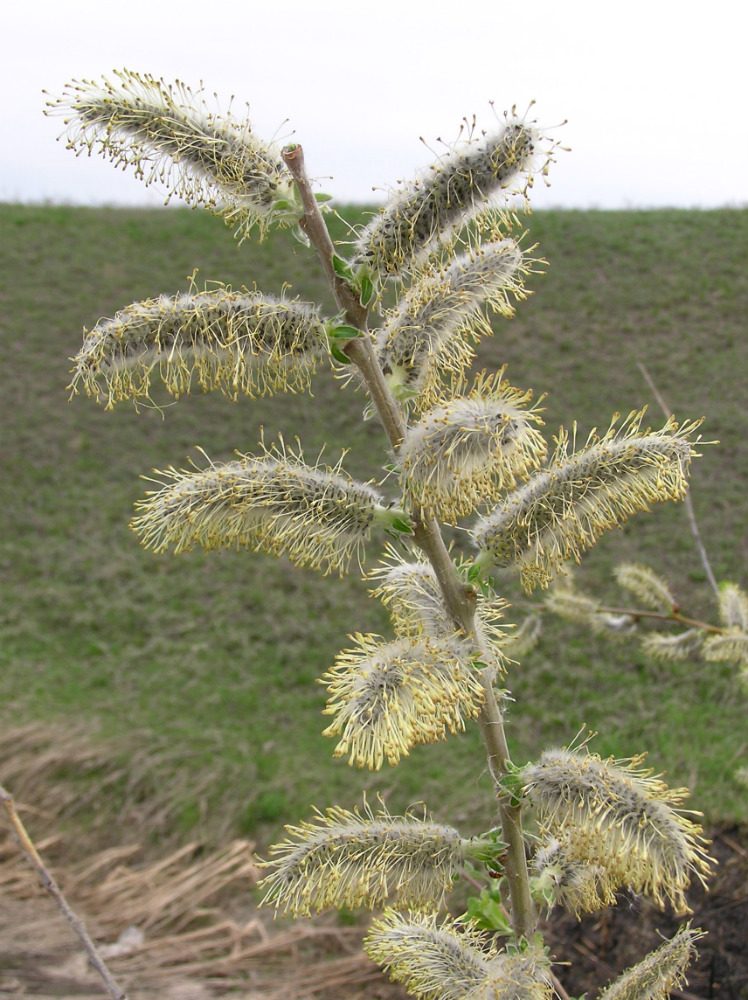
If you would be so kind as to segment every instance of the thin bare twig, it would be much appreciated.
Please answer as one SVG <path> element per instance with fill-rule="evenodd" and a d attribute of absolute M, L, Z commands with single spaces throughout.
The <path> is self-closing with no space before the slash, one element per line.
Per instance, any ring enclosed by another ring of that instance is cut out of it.
<path fill-rule="evenodd" d="M 708 634 L 723 635 L 726 629 L 711 624 L 700 619 L 696 619 L 685 616 L 677 612 L 658 612 L 645 609 L 611 605 L 599 604 L 594 607 L 595 612 L 613 615 L 625 615 L 633 619 L 648 619 L 696 628 Z M 537 603 L 529 601 L 514 601 L 511 606 L 525 608 L 535 611 L 549 611 L 549 606 L 545 603 Z"/>
<path fill-rule="evenodd" d="M 100 975 L 112 1000 L 128 1000 L 127 995 L 115 981 L 89 935 L 82 921 L 73 911 L 37 851 L 17 812 L 13 798 L 0 784 L 0 800 L 4 805 L 14 831 L 19 841 L 21 849 L 39 876 L 43 886 L 53 898 L 65 919 L 78 937 L 87 953 L 91 964 Z"/>
<path fill-rule="evenodd" d="M 560 981 L 554 973 L 550 973 L 550 977 L 555 993 L 563 1000 L 570 1000 L 569 994 L 566 991 Z"/>
<path fill-rule="evenodd" d="M 693 535 L 709 582 L 716 596 L 719 597 L 719 588 L 713 572 L 700 534 L 689 492 L 686 494 L 684 501 Z M 669 419 L 672 415 L 651 376 L 644 364 L 637 360 L 637 365 L 666 417 Z"/>

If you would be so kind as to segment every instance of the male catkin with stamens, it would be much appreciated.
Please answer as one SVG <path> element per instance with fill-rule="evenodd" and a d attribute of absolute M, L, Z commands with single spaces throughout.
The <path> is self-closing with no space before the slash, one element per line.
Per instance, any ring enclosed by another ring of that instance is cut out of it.
<path fill-rule="evenodd" d="M 521 189 L 523 174 L 525 186 L 531 182 L 532 171 L 540 156 L 544 165 L 548 155 L 541 152 L 543 136 L 536 127 L 515 117 L 508 117 L 505 127 L 496 132 L 459 145 L 435 163 L 417 179 L 394 194 L 362 233 L 356 245 L 354 264 L 378 276 L 398 276 L 422 261 L 434 245 L 482 211 L 503 191 L 514 185 Z"/>
<path fill-rule="evenodd" d="M 295 200 L 294 186 L 277 148 L 260 140 L 252 131 L 248 120 L 209 111 L 193 91 L 179 82 L 168 84 L 151 76 L 124 70 L 114 72 L 118 81 L 72 81 L 59 99 L 48 103 L 47 114 L 66 114 L 67 146 L 79 153 L 96 151 L 108 157 L 115 166 L 133 166 L 135 175 L 147 185 L 158 183 L 192 205 L 204 207 L 220 215 L 243 237 L 253 225 L 265 232 L 271 224 L 296 223 L 301 213 L 291 208 Z"/>
<path fill-rule="evenodd" d="M 218 389 L 234 401 L 242 394 L 252 398 L 284 392 L 306 391 L 319 359 L 327 355 L 326 327 L 314 305 L 248 291 L 235 292 L 225 286 L 135 302 L 108 319 L 100 320 L 87 336 L 76 357 L 70 389 L 76 394 L 81 389 L 110 408 L 120 400 L 149 401 L 152 377 L 156 372 L 170 394 L 177 397 L 196 389 L 206 391 Z"/>
<path fill-rule="evenodd" d="M 336 466 L 306 465 L 302 451 L 295 452 L 280 442 L 257 457 L 248 455 L 233 463 L 215 464 L 193 471 L 169 469 L 157 473 L 167 480 L 136 505 L 139 514 L 131 521 L 132 530 L 140 537 L 143 545 L 159 553 L 171 547 L 177 553 L 200 547 L 206 550 L 250 548 L 289 558 L 296 566 L 306 566 L 327 573 L 335 569 L 345 573 L 353 557 L 360 559 L 374 523 L 390 524 L 394 515 L 371 484 L 359 483 L 345 474 L 339 461 Z"/>

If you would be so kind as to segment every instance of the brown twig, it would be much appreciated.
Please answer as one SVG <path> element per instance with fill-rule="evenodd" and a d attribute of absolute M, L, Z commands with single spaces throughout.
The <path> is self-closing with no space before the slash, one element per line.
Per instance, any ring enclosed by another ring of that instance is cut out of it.
<path fill-rule="evenodd" d="M 684 501 L 692 532 L 704 568 L 711 587 L 717 597 L 719 597 L 719 588 L 708 558 L 699 530 L 689 492 L 685 494 Z M 672 415 L 649 372 L 642 362 L 637 361 L 637 365 L 666 417 L 669 419 Z"/>
<path fill-rule="evenodd" d="M 88 955 L 90 963 L 100 975 L 112 1000 L 128 1000 L 127 995 L 115 981 L 89 935 L 82 921 L 73 911 L 37 851 L 17 812 L 13 798 L 1 784 L 0 787 L 0 800 L 4 805 L 14 831 L 17 837 L 22 851 L 38 874 L 43 886 L 55 901 L 63 916 L 80 940 Z"/>
<path fill-rule="evenodd" d="M 659 612 L 622 606 L 600 604 L 594 607 L 595 612 L 613 615 L 625 615 L 633 619 L 648 619 L 697 628 L 706 633 L 718 635 L 724 634 L 725 629 L 711 624 L 702 620 L 688 617 L 676 612 Z M 554 610 L 545 603 L 539 603 L 528 601 L 513 601 L 513 607 L 521 607 L 536 611 L 543 611 Z"/>
<path fill-rule="evenodd" d="M 570 1000 L 569 994 L 567 992 L 556 975 L 551 972 L 550 975 L 551 980 L 555 993 L 563 1000 Z"/>

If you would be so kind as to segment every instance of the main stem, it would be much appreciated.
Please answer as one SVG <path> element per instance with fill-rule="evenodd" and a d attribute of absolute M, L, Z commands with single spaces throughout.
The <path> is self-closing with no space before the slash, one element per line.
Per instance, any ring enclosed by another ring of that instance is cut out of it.
<path fill-rule="evenodd" d="M 478 720 L 487 752 L 490 772 L 496 785 L 503 838 L 507 845 L 505 871 L 509 889 L 512 925 L 516 939 L 529 939 L 534 930 L 537 916 L 530 892 L 524 841 L 521 824 L 521 810 L 502 789 L 500 782 L 508 770 L 510 759 L 502 718 L 489 671 L 483 670 L 484 703 Z M 283 158 L 297 186 L 305 213 L 298 223 L 319 256 L 337 303 L 345 317 L 345 323 L 366 334 L 368 309 L 362 305 L 356 292 L 333 268 L 334 247 L 305 171 L 302 146 L 294 145 L 283 149 Z M 476 595 L 472 589 L 464 586 L 449 555 L 437 521 L 424 515 L 422 510 L 415 508 L 411 510 L 414 522 L 414 541 L 427 557 L 438 579 L 447 607 L 455 622 L 468 635 L 474 634 Z M 346 342 L 343 351 L 360 370 L 393 451 L 401 443 L 406 429 L 399 406 L 390 392 L 374 351 L 370 337 L 365 335 Z"/>

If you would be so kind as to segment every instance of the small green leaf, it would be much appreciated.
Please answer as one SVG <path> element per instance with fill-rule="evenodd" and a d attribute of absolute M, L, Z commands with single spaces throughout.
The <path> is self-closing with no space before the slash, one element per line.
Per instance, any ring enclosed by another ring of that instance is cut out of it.
<path fill-rule="evenodd" d="M 347 365 L 351 363 L 350 359 L 344 353 L 335 343 L 334 341 L 331 341 L 329 346 L 331 354 L 339 363 Z"/>
<path fill-rule="evenodd" d="M 344 325 L 340 325 L 328 330 L 328 337 L 335 341 L 338 340 L 347 342 L 351 340 L 360 338 L 364 336 L 364 332 L 352 326 Z"/>
<path fill-rule="evenodd" d="M 479 897 L 473 897 L 468 900 L 467 916 L 477 924 L 480 928 L 509 936 L 512 932 L 512 929 L 501 907 L 500 892 L 496 889 L 483 889 Z"/>
<path fill-rule="evenodd" d="M 480 575 L 481 570 L 480 566 L 476 564 L 472 564 L 468 569 L 467 576 L 468 581 L 471 582 L 475 581 Z"/>
<path fill-rule="evenodd" d="M 391 525 L 395 530 L 405 534 L 412 534 L 413 530 L 412 526 L 409 522 L 399 518 L 395 518 L 391 523 Z"/>
<path fill-rule="evenodd" d="M 501 830 L 491 830 L 471 840 L 469 850 L 470 857 L 482 863 L 490 866 L 490 870 L 495 872 L 501 870 L 502 856 L 508 846 L 501 836 Z"/>
<path fill-rule="evenodd" d="M 360 277 L 360 290 L 361 288 L 360 301 L 362 306 L 366 306 L 371 300 L 374 289 L 373 283 L 371 281 L 365 274 Z"/>
<path fill-rule="evenodd" d="M 507 761 L 505 765 L 509 771 L 501 779 L 499 785 L 502 795 L 507 797 L 510 805 L 514 807 L 520 806 L 524 790 L 525 784 L 521 769 Z"/>
<path fill-rule="evenodd" d="M 334 196 L 324 193 L 315 193 L 314 198 L 317 203 L 322 204 L 326 203 L 332 200 Z"/>
<path fill-rule="evenodd" d="M 332 263 L 333 269 L 337 275 L 345 279 L 350 282 L 353 280 L 353 272 L 349 263 L 335 253 L 332 257 Z"/>

